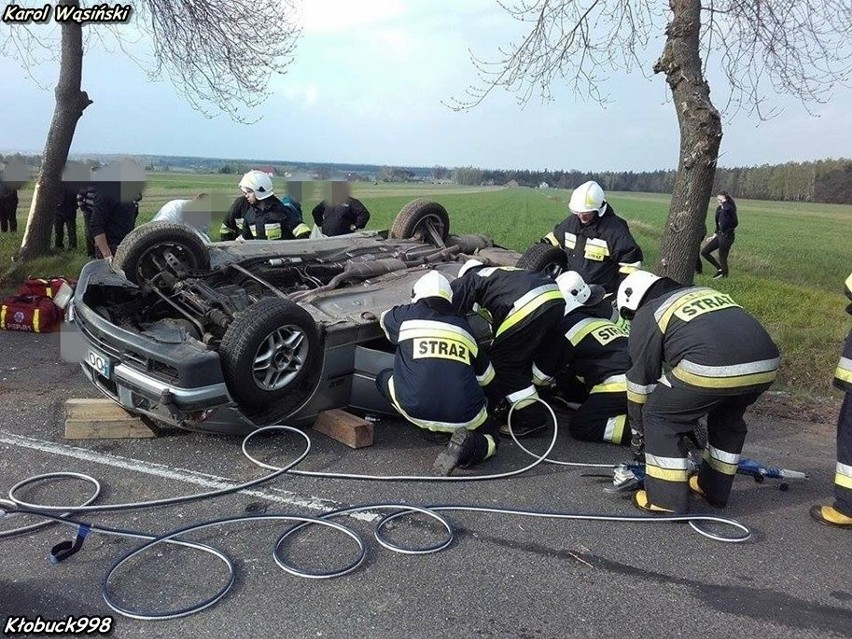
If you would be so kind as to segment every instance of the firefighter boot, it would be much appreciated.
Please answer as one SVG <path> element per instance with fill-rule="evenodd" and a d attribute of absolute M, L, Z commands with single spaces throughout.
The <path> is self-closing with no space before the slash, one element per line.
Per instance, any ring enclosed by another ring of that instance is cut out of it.
<path fill-rule="evenodd" d="M 454 432 L 449 442 L 446 447 L 438 456 L 433 465 L 433 469 L 436 474 L 440 476 L 449 476 L 456 467 L 465 465 L 470 460 L 473 455 L 475 446 L 475 437 L 472 432 L 464 428 L 460 428 Z"/>
<path fill-rule="evenodd" d="M 844 528 L 852 530 L 852 517 L 847 516 L 842 513 L 832 506 L 824 506 L 816 505 L 811 507 L 810 514 L 813 519 L 822 524 L 835 527 Z"/>
<path fill-rule="evenodd" d="M 650 514 L 658 515 L 669 514 L 673 514 L 674 511 L 657 506 L 651 503 L 649 499 L 646 491 L 644 489 L 636 491 L 634 494 L 632 499 L 634 506 L 640 510 Z"/>

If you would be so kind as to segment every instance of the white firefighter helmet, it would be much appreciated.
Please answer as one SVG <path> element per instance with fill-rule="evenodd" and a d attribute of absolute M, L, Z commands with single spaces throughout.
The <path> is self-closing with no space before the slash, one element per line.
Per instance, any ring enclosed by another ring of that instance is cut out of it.
<path fill-rule="evenodd" d="M 597 212 L 599 216 L 602 215 L 606 204 L 604 191 L 595 181 L 588 181 L 576 188 L 572 193 L 569 203 L 569 210 L 576 215 L 584 213 Z"/>
<path fill-rule="evenodd" d="M 485 265 L 482 261 L 475 259 L 469 259 L 462 265 L 459 271 L 458 276 L 459 278 L 465 275 L 469 271 L 474 268 L 481 267 Z"/>
<path fill-rule="evenodd" d="M 274 195 L 273 187 L 271 178 L 267 173 L 257 170 L 251 170 L 245 174 L 239 183 L 240 189 L 244 191 L 249 190 L 253 192 L 257 200 L 262 200 Z"/>
<path fill-rule="evenodd" d="M 559 275 L 556 279 L 556 282 L 565 299 L 566 305 L 565 313 L 568 313 L 581 306 L 591 307 L 599 303 L 605 296 L 606 292 L 603 287 L 594 284 L 590 285 L 586 283 L 580 274 L 575 271 L 569 271 Z"/>
<path fill-rule="evenodd" d="M 443 299 L 452 303 L 452 290 L 449 282 L 445 276 L 437 271 L 431 271 L 418 279 L 412 290 L 412 303 L 417 302 L 423 299 L 435 297 Z"/>
<path fill-rule="evenodd" d="M 629 274 L 621 283 L 618 289 L 617 296 L 617 307 L 622 317 L 626 319 L 632 319 L 632 318 L 649 289 L 653 284 L 662 278 L 648 271 L 637 270 Z"/>

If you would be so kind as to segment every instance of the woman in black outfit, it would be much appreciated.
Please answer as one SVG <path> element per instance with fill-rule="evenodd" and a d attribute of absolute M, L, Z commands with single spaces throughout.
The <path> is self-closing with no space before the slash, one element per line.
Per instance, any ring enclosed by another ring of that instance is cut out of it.
<path fill-rule="evenodd" d="M 726 191 L 722 191 L 716 196 L 719 203 L 715 215 L 715 233 L 708 240 L 701 251 L 701 255 L 718 270 L 712 279 L 719 279 L 727 277 L 729 272 L 727 259 L 731 247 L 735 240 L 735 229 L 738 224 L 736 203 Z M 713 257 L 712 252 L 718 250 L 718 261 Z"/>

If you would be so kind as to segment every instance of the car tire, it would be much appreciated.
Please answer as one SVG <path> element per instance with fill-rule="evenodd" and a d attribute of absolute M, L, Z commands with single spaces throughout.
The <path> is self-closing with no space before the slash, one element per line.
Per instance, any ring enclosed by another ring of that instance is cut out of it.
<path fill-rule="evenodd" d="M 310 314 L 294 302 L 279 298 L 263 298 L 235 316 L 222 338 L 219 351 L 223 374 L 228 390 L 244 415 L 259 425 L 269 424 L 289 416 L 297 410 L 310 398 L 318 384 L 323 360 L 322 341 L 319 329 Z"/>
<path fill-rule="evenodd" d="M 197 233 L 184 225 L 165 222 L 153 222 L 135 228 L 122 240 L 114 255 L 113 266 L 123 271 L 128 280 L 138 285 L 151 284 L 155 276 L 165 273 L 175 275 L 174 260 L 178 260 L 183 267 L 192 270 L 205 270 L 210 268 L 210 256 L 206 245 Z"/>
<path fill-rule="evenodd" d="M 544 273 L 554 279 L 567 269 L 567 256 L 562 248 L 543 243 L 531 245 L 522 255 L 515 266 L 531 271 Z"/>
<path fill-rule="evenodd" d="M 439 203 L 425 199 L 418 199 L 409 203 L 399 211 L 391 227 L 390 237 L 394 239 L 420 239 L 425 242 L 443 246 L 449 235 L 449 215 L 445 208 Z"/>

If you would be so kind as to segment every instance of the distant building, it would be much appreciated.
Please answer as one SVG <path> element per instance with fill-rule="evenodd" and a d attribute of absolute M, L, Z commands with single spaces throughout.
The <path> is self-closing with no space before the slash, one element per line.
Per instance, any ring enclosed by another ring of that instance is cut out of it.
<path fill-rule="evenodd" d="M 540 183 L 538 188 L 542 189 L 546 189 L 550 188 L 548 183 L 543 181 L 543 182 Z"/>
<path fill-rule="evenodd" d="M 516 179 L 510 179 L 505 185 L 506 187 L 511 188 L 516 188 L 520 185 L 519 184 Z"/>

